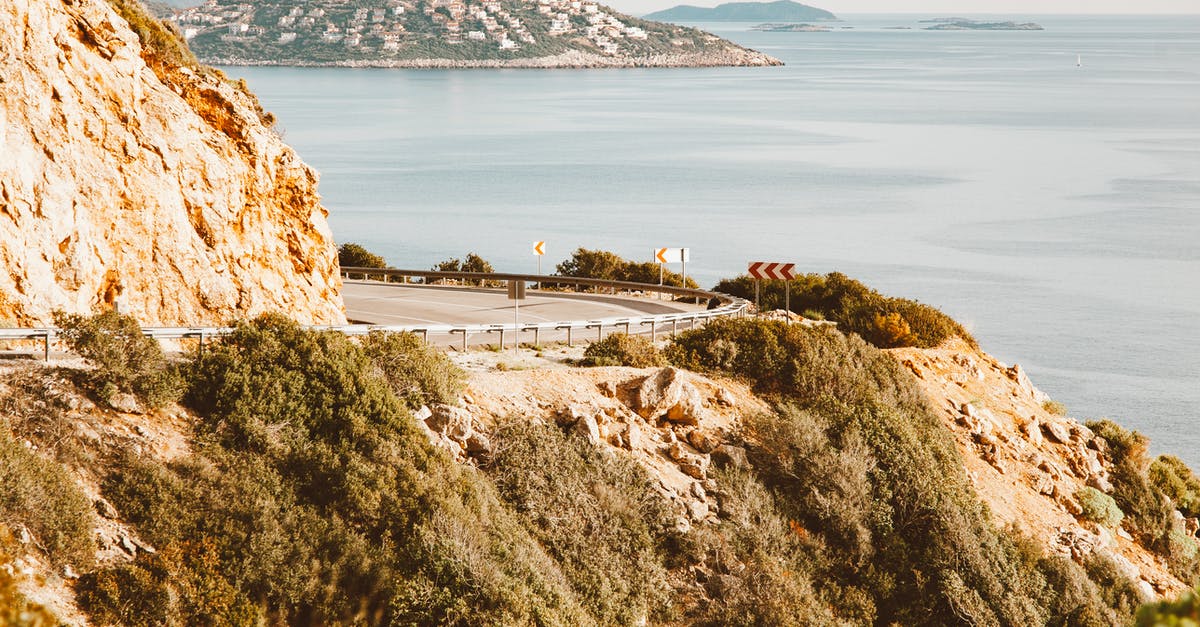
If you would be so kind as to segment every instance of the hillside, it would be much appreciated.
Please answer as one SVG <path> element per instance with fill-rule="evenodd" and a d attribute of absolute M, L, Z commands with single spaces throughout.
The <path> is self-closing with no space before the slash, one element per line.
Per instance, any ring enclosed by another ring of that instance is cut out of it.
<path fill-rule="evenodd" d="M 778 61 L 699 30 L 643 20 L 624 15 L 591 0 L 364 0 L 352 3 L 333 1 L 266 0 L 250 4 L 231 0 L 209 0 L 202 5 L 178 13 L 173 19 L 185 34 L 193 51 L 204 61 L 216 64 L 381 67 L 589 67 L 778 65 Z"/>
<path fill-rule="evenodd" d="M 271 130 L 272 118 L 242 86 L 196 63 L 180 40 L 129 0 L 33 0 L 0 4 L 0 136 L 4 147 L 0 158 L 0 255 L 0 319 L 8 326 L 49 325 L 53 310 L 89 313 L 101 307 L 118 307 L 149 326 L 216 323 L 269 311 L 286 311 L 313 324 L 344 321 L 334 245 L 316 187 L 317 175 Z"/>
<path fill-rule="evenodd" d="M 712 8 L 683 5 L 645 15 L 644 19 L 673 22 L 745 21 L 750 22 L 796 22 L 836 20 L 836 16 L 828 11 L 789 0 L 777 0 L 773 2 L 736 2 L 721 4 Z"/>
<path fill-rule="evenodd" d="M 148 351 L 133 380 L 172 371 L 182 385 L 174 400 L 104 392 L 119 373 L 111 351 L 53 366 L 14 361 L 0 366 L 0 558 L 0 602 L 49 611 L 70 624 L 346 624 L 940 624 L 1125 625 L 1139 604 L 1183 589 L 1196 579 L 1197 479 L 1188 469 L 1145 457 L 1145 440 L 1108 422 L 1086 426 L 1058 414 L 1022 373 L 953 338 L 937 348 L 879 350 L 830 326 L 733 319 L 691 331 L 659 347 L 618 337 L 586 349 L 548 348 L 515 356 L 485 351 L 445 356 L 411 336 L 372 335 L 358 342 L 336 334 L 303 331 L 281 317 L 240 324 L 235 334 L 170 370 Z M 579 357 L 660 364 L 580 368 Z M 81 340 L 81 351 L 122 340 L 93 335 Z"/>

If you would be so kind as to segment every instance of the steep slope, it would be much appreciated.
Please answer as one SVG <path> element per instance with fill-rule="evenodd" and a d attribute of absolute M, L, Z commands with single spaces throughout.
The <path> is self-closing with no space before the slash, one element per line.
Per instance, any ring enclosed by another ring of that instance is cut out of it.
<path fill-rule="evenodd" d="M 148 326 L 215 323 L 268 311 L 284 311 L 307 323 L 332 323 L 344 321 L 335 249 L 316 188 L 317 176 L 269 127 L 255 99 L 217 73 L 168 56 L 171 35 L 128 0 L 33 0 L 0 4 L 0 262 L 0 321 L 23 326 L 48 324 L 53 311 L 86 312 L 114 304 Z"/>
<path fill-rule="evenodd" d="M 642 20 L 625 15 L 591 0 L 366 0 L 352 3 L 267 0 L 251 4 L 232 0 L 209 0 L 174 17 L 198 55 L 208 62 L 226 64 L 371 66 L 376 67 L 573 67 L 744 66 L 779 65 L 777 60 L 696 29 Z"/>
<path fill-rule="evenodd" d="M 954 437 L 975 490 L 1002 523 L 1016 525 L 1055 551 L 1080 560 L 1094 552 L 1108 557 L 1149 596 L 1176 595 L 1187 588 L 1152 551 L 1119 526 L 1114 531 L 1083 519 L 1077 495 L 1086 485 L 1111 492 L 1111 461 L 1107 444 L 1086 426 L 1071 418 L 1046 411 L 1047 396 L 1034 387 L 1019 365 L 1008 366 L 957 339 L 937 349 L 894 349 L 890 351 L 914 374 L 933 405 L 941 409 L 943 421 Z M 1188 528 L 1197 529 L 1194 519 Z"/>

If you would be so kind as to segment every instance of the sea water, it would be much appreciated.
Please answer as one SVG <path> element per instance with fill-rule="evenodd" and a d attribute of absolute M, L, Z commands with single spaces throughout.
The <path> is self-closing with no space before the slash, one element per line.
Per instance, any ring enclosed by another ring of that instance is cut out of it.
<path fill-rule="evenodd" d="M 789 261 L 810 272 L 842 271 L 886 292 L 935 304 L 968 326 L 992 355 L 1027 368 L 1035 383 L 1081 419 L 1109 417 L 1152 436 L 1155 451 L 1173 453 L 1200 468 L 1200 49 L 1200 17 L 1027 16 L 1047 27 L 1043 32 L 933 32 L 921 30 L 918 16 L 849 16 L 826 33 L 768 33 L 749 30 L 750 24 L 704 24 L 704 28 L 785 61 L 786 67 L 617 70 L 391 70 L 234 68 L 279 118 L 279 130 L 322 175 L 320 187 L 336 240 L 363 244 L 398 267 L 427 268 L 441 260 L 476 251 L 503 271 L 534 272 L 533 240 L 547 240 L 546 272 L 581 245 L 648 261 L 654 247 L 689 247 L 688 273 L 705 284 L 744 272 L 748 261 Z"/>

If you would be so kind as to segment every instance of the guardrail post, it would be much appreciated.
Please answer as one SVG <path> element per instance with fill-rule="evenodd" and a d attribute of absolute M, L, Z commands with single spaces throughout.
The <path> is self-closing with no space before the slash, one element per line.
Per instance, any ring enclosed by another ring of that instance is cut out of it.
<path fill-rule="evenodd" d="M 429 342 L 429 333 L 428 329 L 423 329 L 421 330 L 423 342 L 426 344 L 430 343 Z"/>
<path fill-rule="evenodd" d="M 630 335 L 631 323 L 628 321 L 625 322 L 625 326 L 626 332 L 625 330 L 626 335 Z"/>
<path fill-rule="evenodd" d="M 44 359 L 47 363 L 50 359 L 50 340 L 51 332 L 47 331 L 44 336 Z"/>
<path fill-rule="evenodd" d="M 603 330 L 603 324 L 597 324 L 597 330 L 598 334 L 597 337 L 597 342 L 602 341 L 603 337 L 603 333 L 602 328 Z"/>
<path fill-rule="evenodd" d="M 535 336 L 534 341 L 535 346 L 540 346 L 540 327 L 534 326 L 534 332 Z"/>
<path fill-rule="evenodd" d="M 504 329 L 502 325 L 499 329 L 499 345 L 501 350 L 503 350 L 505 345 L 504 342 Z"/>
<path fill-rule="evenodd" d="M 651 343 L 656 342 L 656 337 L 657 323 L 655 320 L 651 320 L 650 323 Z"/>
<path fill-rule="evenodd" d="M 200 332 L 199 336 L 198 357 L 202 360 L 204 355 L 205 339 L 204 332 Z"/>
<path fill-rule="evenodd" d="M 676 337 L 677 336 L 678 328 L 678 320 L 677 318 L 672 320 L 672 337 Z"/>
<path fill-rule="evenodd" d="M 573 347 L 572 334 L 573 326 L 566 326 L 567 334 L 567 341 L 568 347 Z"/>

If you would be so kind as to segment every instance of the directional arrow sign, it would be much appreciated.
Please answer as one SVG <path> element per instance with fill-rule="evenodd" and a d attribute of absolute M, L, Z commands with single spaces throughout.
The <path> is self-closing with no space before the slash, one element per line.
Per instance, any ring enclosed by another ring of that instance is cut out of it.
<path fill-rule="evenodd" d="M 689 248 L 659 248 L 654 250 L 654 259 L 659 263 L 679 263 L 689 261 Z"/>
<path fill-rule="evenodd" d="M 789 263 L 755 262 L 750 262 L 748 271 L 753 278 L 760 279 L 790 280 L 796 277 L 795 264 Z"/>
<path fill-rule="evenodd" d="M 533 247 L 532 247 L 534 255 L 541 256 L 545 254 L 545 241 L 538 241 L 533 243 Z"/>

